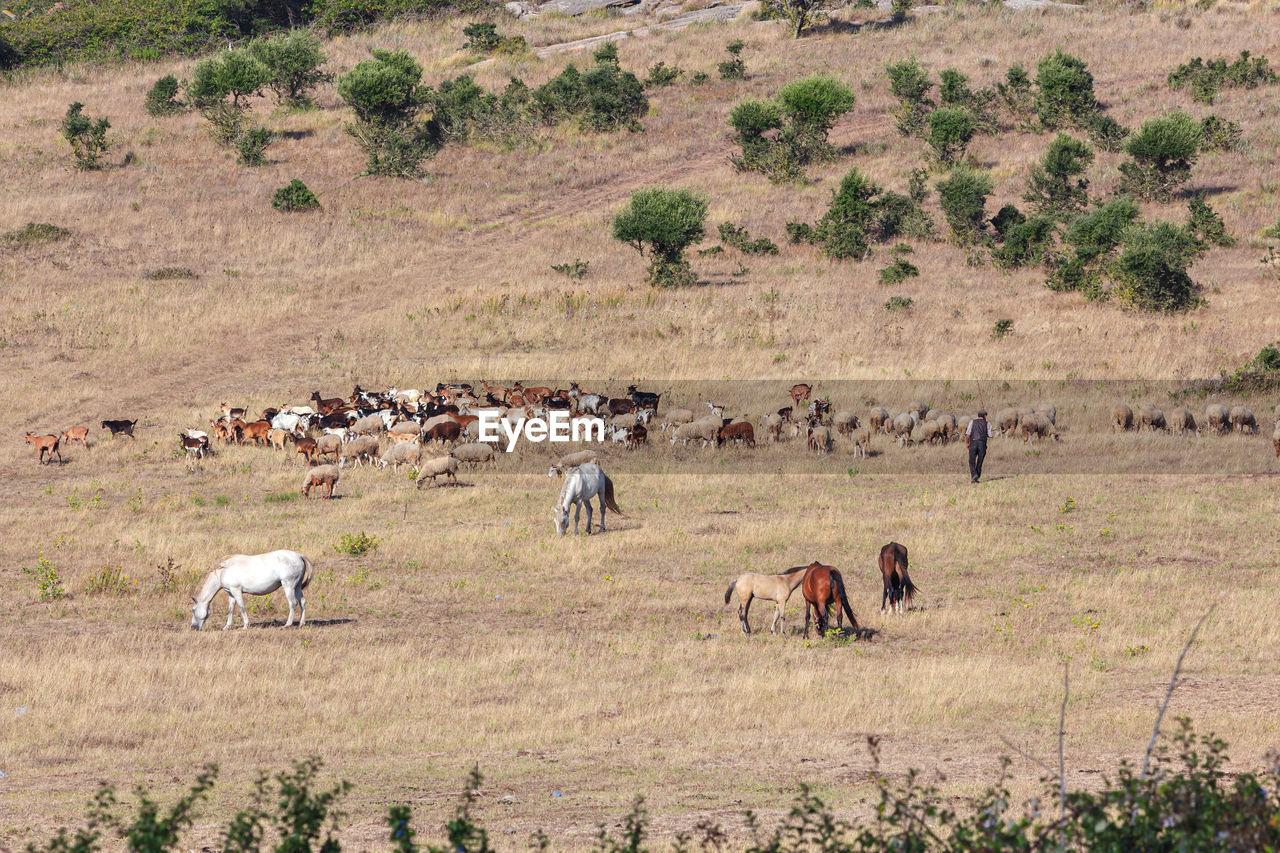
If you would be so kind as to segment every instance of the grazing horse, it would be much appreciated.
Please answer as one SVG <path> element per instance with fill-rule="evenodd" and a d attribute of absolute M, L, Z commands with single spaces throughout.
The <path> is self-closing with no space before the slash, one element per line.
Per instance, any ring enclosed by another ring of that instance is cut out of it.
<path fill-rule="evenodd" d="M 224 558 L 216 569 L 207 576 L 198 597 L 193 597 L 191 628 L 199 630 L 209 616 L 209 603 L 223 589 L 227 590 L 229 599 L 228 618 L 223 630 L 231 628 L 237 604 L 243 617 L 243 628 L 247 630 L 249 623 L 243 595 L 268 595 L 283 586 L 289 607 L 288 619 L 283 627 L 289 627 L 293 622 L 295 605 L 300 609 L 299 628 L 303 625 L 305 618 L 305 600 L 302 593 L 314 574 L 311 562 L 303 554 L 288 550 L 279 550 L 259 555 L 235 555 Z"/>
<path fill-rule="evenodd" d="M 735 590 L 739 598 L 738 614 L 743 632 L 748 635 L 751 633 L 748 617 L 750 604 L 754 598 L 773 601 L 776 606 L 776 613 L 769 630 L 774 633 L 785 633 L 784 618 L 784 607 L 791 594 L 802 583 L 807 567 L 800 566 L 789 569 L 775 575 L 745 573 L 739 576 L 730 583 L 725 595 L 725 604 L 729 603 Z"/>
<path fill-rule="evenodd" d="M 600 501 L 600 519 L 598 531 L 603 533 L 606 507 L 619 514 L 623 514 L 615 501 L 613 482 L 595 462 L 587 462 L 568 472 L 558 500 L 553 510 L 556 533 L 562 536 L 567 532 L 570 505 L 574 506 L 574 532 L 577 536 L 580 510 L 585 504 L 587 513 L 587 534 L 591 534 L 592 507 L 589 499 L 598 496 Z"/>
<path fill-rule="evenodd" d="M 806 604 L 804 637 L 808 637 L 811 613 L 816 621 L 819 634 L 826 635 L 829 616 L 829 609 L 833 604 L 837 609 L 837 627 L 843 630 L 843 617 L 847 612 L 853 630 L 857 630 L 859 626 L 847 600 L 841 573 L 833 567 L 815 562 L 806 567 L 801 585 Z"/>
<path fill-rule="evenodd" d="M 906 547 L 896 542 L 890 542 L 881 549 L 879 556 L 879 566 L 883 579 L 882 612 L 888 611 L 901 613 L 908 608 L 918 590 L 911 580 L 908 573 L 908 553 Z"/>

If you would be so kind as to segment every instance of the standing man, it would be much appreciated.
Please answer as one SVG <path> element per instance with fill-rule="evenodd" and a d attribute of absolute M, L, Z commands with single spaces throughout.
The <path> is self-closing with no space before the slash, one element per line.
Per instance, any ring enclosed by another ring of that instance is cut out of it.
<path fill-rule="evenodd" d="M 986 419 L 987 413 L 985 409 L 980 409 L 977 413 L 977 417 L 970 422 L 966 431 L 966 443 L 969 453 L 969 464 L 972 482 L 977 484 L 980 480 L 983 463 L 986 452 L 988 439 L 994 436 L 994 431 Z"/>

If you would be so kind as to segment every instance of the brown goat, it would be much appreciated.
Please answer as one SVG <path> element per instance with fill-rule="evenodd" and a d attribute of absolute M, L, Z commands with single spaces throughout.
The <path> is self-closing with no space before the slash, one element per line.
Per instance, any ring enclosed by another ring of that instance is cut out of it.
<path fill-rule="evenodd" d="M 313 459 L 317 451 L 317 440 L 309 437 L 295 438 L 295 446 L 297 454 L 303 455 L 308 465 L 313 464 Z"/>
<path fill-rule="evenodd" d="M 731 440 L 743 441 L 750 447 L 755 448 L 754 429 L 748 421 L 730 423 L 722 427 L 717 436 L 717 445 L 722 444 Z"/>
<path fill-rule="evenodd" d="M 26 442 L 36 447 L 39 452 L 39 463 L 47 464 L 44 459 L 46 452 L 49 457 L 48 462 L 52 462 L 54 454 L 58 454 L 58 462 L 62 462 L 59 446 L 60 438 L 56 435 L 50 435 L 36 436 L 28 432 L 26 436 Z"/>
<path fill-rule="evenodd" d="M 89 431 L 89 427 L 85 425 L 79 425 L 68 428 L 61 436 L 61 440 L 63 440 L 69 445 L 78 440 L 87 450 L 87 435 Z"/>

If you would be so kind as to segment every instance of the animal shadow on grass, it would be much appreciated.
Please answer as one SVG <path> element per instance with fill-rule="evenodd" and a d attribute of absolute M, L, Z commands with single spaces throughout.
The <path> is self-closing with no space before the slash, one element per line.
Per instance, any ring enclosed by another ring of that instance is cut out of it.
<path fill-rule="evenodd" d="M 441 482 L 419 487 L 421 490 L 426 491 L 430 489 L 443 488 L 474 488 L 477 484 L 473 482 L 453 481 L 454 482 L 445 481 Z"/>
<path fill-rule="evenodd" d="M 277 134 L 281 139 L 298 140 L 310 137 L 314 135 L 314 131 L 309 129 L 304 130 L 294 130 L 278 131 Z"/>
<path fill-rule="evenodd" d="M 349 618 L 335 618 L 333 619 L 308 619 L 306 624 L 302 626 L 303 630 L 313 627 L 330 627 L 351 624 L 355 624 L 357 620 Z M 258 628 L 280 628 L 284 626 L 284 617 L 270 620 L 253 622 L 250 626 L 250 630 Z M 239 625 L 234 625 L 233 629 L 239 628 Z M 297 627 L 296 623 L 289 628 Z"/>
<path fill-rule="evenodd" d="M 1197 186 L 1193 188 L 1184 188 L 1175 194 L 1183 200 L 1199 196 L 1207 197 L 1220 195 L 1237 191 L 1238 186 L 1218 185 L 1214 186 Z"/>

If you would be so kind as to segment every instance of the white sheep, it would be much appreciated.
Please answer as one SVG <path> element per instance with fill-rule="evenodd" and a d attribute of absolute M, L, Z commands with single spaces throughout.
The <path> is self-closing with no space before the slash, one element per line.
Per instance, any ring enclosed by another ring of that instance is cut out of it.
<path fill-rule="evenodd" d="M 457 480 L 456 474 L 458 467 L 458 460 L 452 456 L 444 456 L 429 460 L 422 464 L 416 479 L 417 487 L 420 488 L 425 479 L 430 479 L 434 486 L 436 476 L 445 475 L 447 479 L 456 484 Z"/>

